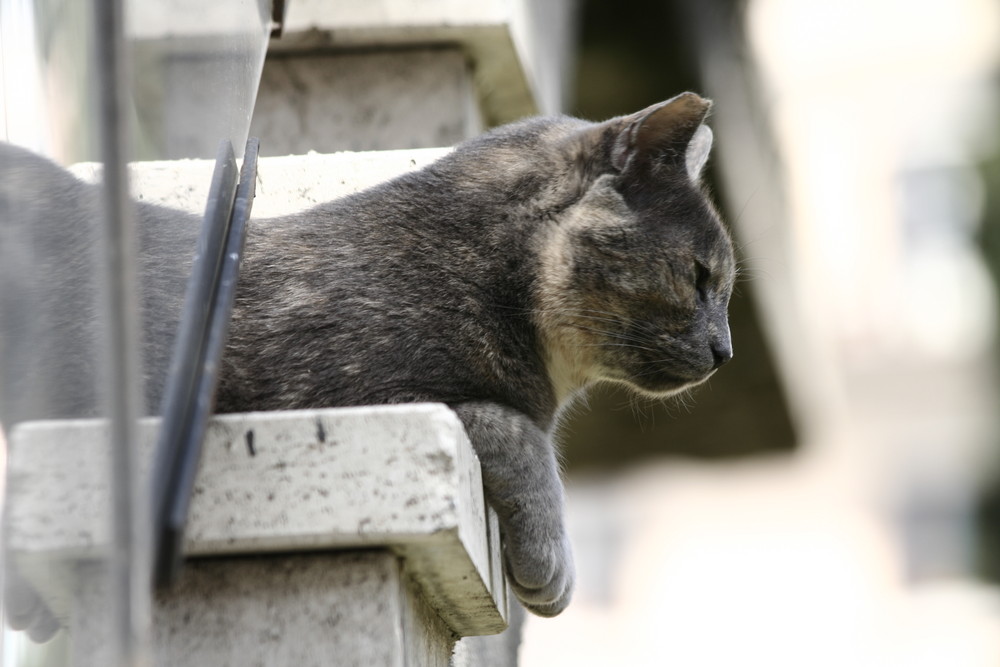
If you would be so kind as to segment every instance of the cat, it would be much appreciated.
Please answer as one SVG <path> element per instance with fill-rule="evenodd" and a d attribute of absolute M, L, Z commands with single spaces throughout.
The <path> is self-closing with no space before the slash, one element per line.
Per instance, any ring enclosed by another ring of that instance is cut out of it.
<path fill-rule="evenodd" d="M 220 412 L 430 401 L 447 403 L 459 417 L 481 462 L 485 494 L 500 518 L 506 568 L 513 591 L 526 608 L 543 617 L 560 613 L 569 602 L 575 575 L 563 518 L 563 493 L 552 436 L 560 409 L 594 382 L 616 381 L 653 396 L 670 396 L 703 381 L 733 356 L 726 311 L 736 273 L 731 239 L 698 182 L 713 139 L 704 121 L 711 103 L 690 92 L 631 115 L 596 124 L 568 117 L 531 119 L 502 127 L 463 144 L 432 165 L 363 192 L 285 218 L 255 222 L 249 230 L 216 402 Z"/>
<path fill-rule="evenodd" d="M 694 93 L 686 93 L 638 112 L 597 124 L 569 117 L 534 118 L 501 127 L 464 143 L 433 164 L 370 189 L 288 217 L 251 221 L 216 396 L 217 413 L 428 401 L 448 404 L 459 417 L 480 460 L 485 494 L 500 519 L 505 567 L 512 590 L 527 609 L 541 616 L 556 616 L 569 604 L 574 582 L 573 558 L 563 519 L 564 500 L 553 437 L 561 410 L 595 382 L 621 382 L 644 394 L 665 398 L 703 382 L 733 356 L 726 311 L 736 273 L 731 239 L 699 182 L 713 139 L 705 120 L 712 104 Z M 192 238 L 199 221 L 160 208 L 139 204 L 146 376 L 160 378 L 169 358 L 187 266 L 164 253 L 194 246 L 168 237 L 180 228 Z M 28 218 L 53 227 L 70 269 L 78 262 L 74 303 L 92 303 L 94 287 L 85 280 L 88 240 L 76 218 L 93 213 L 95 193 L 67 176 L 39 177 L 52 164 L 6 149 L 7 175 L 21 174 L 18 184 L 0 191 L 0 204 L 26 197 L 43 208 Z M 7 378 L 53 373 L 61 393 L 45 404 L 45 415 L 81 416 L 91 411 L 80 403 L 94 384 L 93 371 L 8 367 L 0 367 Z M 93 360 L 92 334 L 69 329 L 28 341 L 64 353 L 55 357 Z M 0 397 L 0 419 L 6 426 L 35 414 L 16 393 Z M 0 316 L 46 303 L 42 297 L 0 304 Z M 146 382 L 148 406 L 158 406 L 162 382 Z M 17 225 L 6 225 L 8 256 L 15 257 L 13 238 Z M 18 350 L 8 350 L 0 364 L 18 360 Z M 73 321 L 53 306 L 55 322 Z M 62 230 L 52 221 L 66 217 Z"/>

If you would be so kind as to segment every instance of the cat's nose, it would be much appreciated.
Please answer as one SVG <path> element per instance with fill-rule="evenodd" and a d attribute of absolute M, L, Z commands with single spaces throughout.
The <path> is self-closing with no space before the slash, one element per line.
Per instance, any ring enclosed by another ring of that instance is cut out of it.
<path fill-rule="evenodd" d="M 726 341 L 716 341 L 712 343 L 712 350 L 714 361 L 713 370 L 717 369 L 732 359 L 733 356 L 732 345 L 727 339 Z"/>
<path fill-rule="evenodd" d="M 710 345 L 713 356 L 713 370 L 717 369 L 732 359 L 733 355 L 733 349 L 730 329 L 727 321 L 724 319 L 711 330 L 710 341 Z"/>

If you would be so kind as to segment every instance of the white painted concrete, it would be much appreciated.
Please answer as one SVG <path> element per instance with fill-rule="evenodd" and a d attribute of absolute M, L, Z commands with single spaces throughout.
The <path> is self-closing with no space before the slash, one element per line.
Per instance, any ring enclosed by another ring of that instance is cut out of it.
<path fill-rule="evenodd" d="M 318 153 L 261 158 L 258 163 L 257 185 L 251 224 L 260 219 L 290 214 L 336 198 L 357 192 L 404 173 L 425 167 L 449 152 L 450 148 L 425 148 L 421 149 L 358 152 Z M 136 161 L 130 165 L 130 176 L 133 195 L 137 200 L 199 215 L 204 213 L 214 164 L 213 160 Z M 79 163 L 69 168 L 76 176 L 89 183 L 97 183 L 100 178 L 100 165 L 93 163 Z"/>
<path fill-rule="evenodd" d="M 261 155 L 304 154 L 308 152 L 362 151 L 450 146 L 479 134 L 483 127 L 475 96 L 470 65 L 465 55 L 458 47 L 444 48 L 419 48 L 357 53 L 288 53 L 273 55 L 265 63 L 250 131 L 251 135 L 261 139 Z"/>
<path fill-rule="evenodd" d="M 484 0 L 473 2 L 462 0 L 349 0 L 341 3 L 324 0 L 297 0 L 289 5 L 283 36 L 271 43 L 270 52 L 306 50 L 393 48 L 416 45 L 458 45 L 472 62 L 478 99 L 487 125 L 496 125 L 540 112 L 549 114 L 561 111 L 572 40 L 571 20 L 574 4 L 572 0 L 547 0 L 543 4 L 526 0 Z"/>
<path fill-rule="evenodd" d="M 426 603 L 398 557 L 386 549 L 239 559 L 198 559 L 189 563 L 175 587 L 156 596 L 153 623 L 155 639 L 154 664 L 160 667 L 195 666 L 232 667 L 261 666 L 327 667 L 331 665 L 405 667 L 447 667 L 454 640 L 450 630 Z M 81 565 L 77 579 L 79 603 L 69 622 L 76 655 L 85 666 L 108 664 L 106 629 L 93 610 L 103 608 L 104 593 L 99 586 L 104 580 L 91 566 Z"/>
<path fill-rule="evenodd" d="M 280 617 L 283 604 L 290 614 L 301 606 L 295 591 L 314 588 L 295 580 L 300 573 L 309 580 L 323 558 L 287 555 L 359 548 L 380 548 L 402 563 L 398 580 L 410 582 L 420 601 L 405 604 L 428 605 L 447 628 L 442 637 L 497 633 L 506 626 L 507 604 L 496 517 L 484 504 L 478 462 L 456 416 L 442 404 L 409 405 L 230 415 L 213 418 L 208 431 L 192 502 L 185 551 L 194 565 L 190 578 L 233 567 L 228 595 L 238 596 L 233 617 L 265 610 Z M 21 571 L 65 625 L 86 624 L 71 611 L 89 608 L 77 597 L 87 589 L 80 569 L 108 545 L 106 486 L 103 481 L 106 424 L 98 419 L 22 424 L 13 431 L 9 473 L 8 546 Z M 172 628 L 184 617 L 213 616 L 216 594 L 206 595 L 206 584 L 181 584 L 181 592 L 168 595 L 172 605 L 187 606 L 187 612 L 166 612 L 159 603 L 156 614 L 168 614 Z M 237 628 L 228 626 L 228 634 L 206 629 L 203 639 L 209 657 L 236 641 Z M 389 606 L 398 595 L 398 586 L 379 604 L 400 623 L 420 624 L 421 613 L 396 614 Z M 142 448 L 149 453 L 159 419 L 147 419 L 141 424 Z M 188 651 L 173 642 L 202 642 L 168 633 L 159 637 L 162 651 Z M 440 642 L 416 630 L 406 641 L 422 642 L 434 654 Z M 183 635 L 204 624 L 184 622 L 177 632 Z M 264 635 L 243 632 L 243 642 L 253 645 Z M 376 621 L 361 608 L 351 610 L 342 613 Z M 329 584 L 338 590 L 341 574 L 330 573 Z M 344 595 L 366 598 L 375 594 L 361 591 Z M 267 560 L 232 558 L 246 555 L 267 556 Z M 222 664 L 207 656 L 202 664 Z"/>

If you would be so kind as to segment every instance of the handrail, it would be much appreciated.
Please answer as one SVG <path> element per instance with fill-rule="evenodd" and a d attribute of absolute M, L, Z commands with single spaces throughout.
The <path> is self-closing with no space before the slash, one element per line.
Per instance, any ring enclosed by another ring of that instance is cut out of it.
<path fill-rule="evenodd" d="M 258 140 L 252 137 L 247 143 L 237 185 L 236 164 L 231 143 L 226 139 L 220 145 L 194 266 L 188 285 L 162 407 L 163 425 L 157 442 L 153 472 L 154 566 L 153 578 L 156 585 L 167 586 L 175 580 L 181 568 L 183 537 L 206 426 L 212 411 L 220 361 L 231 313 L 246 231 L 255 192 Z"/>

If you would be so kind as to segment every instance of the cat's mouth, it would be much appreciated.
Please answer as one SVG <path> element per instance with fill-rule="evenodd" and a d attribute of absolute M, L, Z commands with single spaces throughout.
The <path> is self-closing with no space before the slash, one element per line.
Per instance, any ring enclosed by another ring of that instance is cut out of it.
<path fill-rule="evenodd" d="M 602 373 L 603 379 L 628 386 L 632 390 L 651 398 L 667 398 L 687 391 L 703 383 L 713 375 L 717 369 L 713 368 L 703 372 L 683 377 L 671 369 L 665 368 L 647 369 L 640 372 L 631 373 L 620 371 Z"/>
<path fill-rule="evenodd" d="M 715 372 L 715 368 L 697 378 L 678 378 L 666 373 L 651 375 L 629 379 L 625 381 L 631 388 L 644 395 L 655 398 L 667 398 L 687 391 L 701 384 L 710 378 Z"/>

